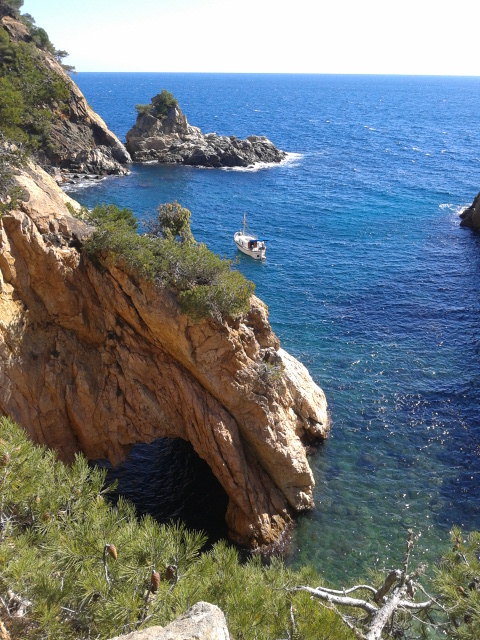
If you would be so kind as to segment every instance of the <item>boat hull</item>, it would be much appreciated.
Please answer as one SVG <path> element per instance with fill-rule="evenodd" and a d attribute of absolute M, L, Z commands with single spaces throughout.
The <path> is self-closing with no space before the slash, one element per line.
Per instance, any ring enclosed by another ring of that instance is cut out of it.
<path fill-rule="evenodd" d="M 262 246 L 258 246 L 253 248 L 249 248 L 249 241 L 257 242 L 256 239 L 248 236 L 244 236 L 244 235 L 240 233 L 236 233 L 234 237 L 234 241 L 239 251 L 257 260 L 264 260 L 265 256 L 266 248 L 262 242 Z"/>

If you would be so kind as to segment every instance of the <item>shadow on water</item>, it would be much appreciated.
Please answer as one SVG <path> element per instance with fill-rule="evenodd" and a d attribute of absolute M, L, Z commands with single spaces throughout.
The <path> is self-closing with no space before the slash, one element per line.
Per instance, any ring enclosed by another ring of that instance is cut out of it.
<path fill-rule="evenodd" d="M 120 495 L 135 504 L 138 516 L 148 513 L 160 523 L 172 521 L 182 521 L 189 529 L 206 532 L 208 539 L 208 546 L 222 538 L 228 537 L 225 519 L 228 497 L 205 461 L 198 457 L 190 443 L 177 438 L 160 438 L 149 444 L 138 444 L 133 446 L 125 461 L 114 468 L 105 459 L 94 463 L 107 469 L 107 485 L 117 481 L 117 487 L 110 495 L 114 504 Z"/>

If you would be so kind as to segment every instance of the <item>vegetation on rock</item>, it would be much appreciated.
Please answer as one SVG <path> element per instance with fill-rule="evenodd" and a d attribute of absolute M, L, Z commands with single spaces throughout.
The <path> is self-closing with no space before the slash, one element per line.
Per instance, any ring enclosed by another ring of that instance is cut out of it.
<path fill-rule="evenodd" d="M 57 461 L 54 452 L 32 444 L 23 431 L 6 418 L 0 418 L 0 593 L 4 618 L 13 639 L 54 638 L 58 640 L 105 638 L 153 625 L 165 625 L 200 599 L 216 604 L 224 611 L 232 639 L 279 638 L 346 640 L 354 637 L 333 612 L 319 607 L 306 594 L 289 592 L 283 587 L 308 580 L 317 583 L 319 578 L 307 570 L 297 573 L 287 570 L 279 560 L 264 568 L 257 557 L 242 565 L 235 550 L 222 541 L 201 555 L 205 538 L 201 533 L 189 532 L 180 524 L 160 525 L 147 515 L 137 520 L 133 506 L 121 499 L 113 507 L 106 499 L 109 490 L 104 487 L 104 471 L 90 467 L 84 457 L 78 456 L 70 467 Z M 24 617 L 15 616 L 21 606 Z M 292 631 L 292 611 L 296 632 Z"/>
<path fill-rule="evenodd" d="M 182 207 L 176 200 L 172 203 L 166 203 L 159 206 L 156 219 L 150 222 L 146 225 L 150 234 L 164 238 L 168 240 L 178 240 L 182 243 L 192 243 L 194 240 L 190 228 L 190 211 Z"/>
<path fill-rule="evenodd" d="M 96 225 L 96 229 L 84 244 L 84 251 L 97 265 L 120 265 L 133 276 L 141 277 L 162 287 L 168 287 L 176 294 L 182 310 L 195 320 L 209 316 L 221 319 L 238 316 L 248 311 L 250 298 L 254 290 L 253 283 L 245 279 L 242 274 L 232 269 L 232 262 L 221 258 L 209 251 L 205 245 L 194 241 L 189 226 L 190 211 L 175 203 L 160 205 L 157 219 L 150 226 L 150 233 L 137 234 L 137 221 L 129 209 L 119 209 L 112 205 L 97 206 L 90 212 L 83 211 L 83 217 Z"/>
<path fill-rule="evenodd" d="M 436 589 L 449 613 L 450 624 L 448 634 L 449 638 L 460 640 L 472 640 L 480 638 L 480 532 L 473 532 L 466 537 L 459 528 L 454 527 L 451 532 L 451 550 L 444 555 L 437 569 L 434 583 Z"/>
<path fill-rule="evenodd" d="M 178 106 L 178 103 L 172 94 L 165 89 L 162 89 L 160 93 L 155 96 L 151 99 L 151 104 L 136 104 L 135 108 L 138 114 L 149 114 L 159 119 L 163 119 L 167 114 L 170 108 Z"/>
<path fill-rule="evenodd" d="M 224 611 L 232 640 L 276 639 L 305 640 L 315 638 L 337 640 L 367 637 L 416 638 L 421 631 L 400 604 L 395 620 L 385 626 L 380 636 L 361 632 L 368 619 L 364 614 L 384 602 L 388 606 L 388 590 L 392 585 L 391 574 L 375 576 L 373 587 L 361 583 L 353 589 L 334 590 L 323 587 L 321 577 L 308 567 L 293 572 L 277 558 L 264 567 L 258 555 L 241 564 L 236 550 L 224 542 L 217 543 L 208 551 L 201 551 L 206 539 L 201 533 L 187 531 L 180 523 L 158 524 L 149 515 L 138 519 L 133 506 L 120 498 L 115 506 L 109 503 L 104 470 L 91 467 L 83 456 L 78 455 L 71 467 L 59 462 L 54 452 L 31 443 L 24 432 L 7 418 L 0 418 L 0 607 L 12 639 L 54 638 L 58 640 L 105 638 L 154 625 L 165 625 L 201 599 L 216 604 Z M 467 640 L 480 638 L 480 532 L 465 538 L 459 529 L 452 532 L 452 550 L 443 556 L 433 584 L 437 593 L 431 601 L 437 612 L 424 618 L 431 631 L 423 637 L 444 637 Z M 366 596 L 361 600 L 349 597 L 354 590 L 363 592 Z M 317 601 L 321 591 L 325 602 L 322 607 Z M 336 608 L 347 605 L 341 616 Z"/>
<path fill-rule="evenodd" d="M 21 146 L 15 145 L 6 140 L 0 130 L 0 217 L 8 211 L 16 208 L 19 201 L 25 198 L 24 190 L 15 184 L 14 176 L 17 169 L 24 165 L 26 160 L 26 155 Z"/>
<path fill-rule="evenodd" d="M 47 51 L 59 59 L 65 56 L 66 52 L 56 50 L 51 43 L 46 32 L 42 29 L 35 26 L 34 20 L 28 14 L 23 18 L 32 38 L 31 42 L 13 42 L 5 29 L 0 28 L 0 131 L 12 141 L 20 142 L 32 149 L 49 149 L 52 143 L 49 137 L 49 127 L 55 113 L 59 114 L 68 111 L 69 89 L 65 80 L 43 63 L 43 51 Z"/>

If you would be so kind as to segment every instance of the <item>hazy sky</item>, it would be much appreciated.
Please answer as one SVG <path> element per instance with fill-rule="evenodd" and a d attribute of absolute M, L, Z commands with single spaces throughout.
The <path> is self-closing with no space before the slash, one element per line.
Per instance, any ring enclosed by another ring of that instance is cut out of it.
<path fill-rule="evenodd" d="M 477 28 L 480 23 L 480 2 L 473 0 L 327 0 L 182 0 L 25 0 L 22 12 L 32 14 L 38 26 L 45 28 L 56 48 L 67 50 L 70 55 L 66 62 L 75 66 L 78 71 L 147 71 L 333 73 L 480 75 Z"/>

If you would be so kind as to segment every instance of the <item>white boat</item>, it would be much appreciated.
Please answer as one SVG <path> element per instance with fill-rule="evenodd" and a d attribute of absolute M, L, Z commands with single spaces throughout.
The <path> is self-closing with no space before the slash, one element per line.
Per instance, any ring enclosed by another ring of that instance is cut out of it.
<path fill-rule="evenodd" d="M 257 260 L 264 260 L 266 251 L 265 240 L 256 237 L 252 232 L 246 233 L 246 228 L 247 228 L 244 214 L 243 223 L 243 229 L 238 231 L 234 235 L 234 240 L 238 249 L 245 254 Z"/>

